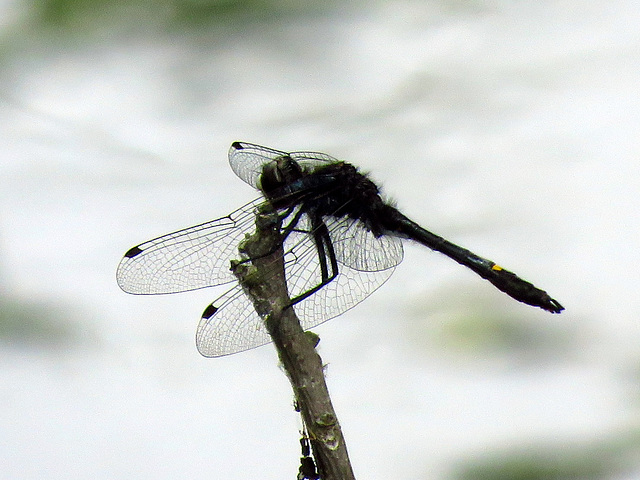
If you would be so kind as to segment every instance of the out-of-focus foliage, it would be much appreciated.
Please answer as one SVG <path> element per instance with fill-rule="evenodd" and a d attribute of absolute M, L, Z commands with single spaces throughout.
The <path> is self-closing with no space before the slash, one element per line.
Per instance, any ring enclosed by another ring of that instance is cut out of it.
<path fill-rule="evenodd" d="M 533 322 L 497 314 L 491 315 L 488 311 L 484 311 L 475 316 L 461 316 L 452 319 L 442 326 L 441 337 L 447 347 L 453 347 L 463 351 L 477 351 L 518 352 L 529 355 L 551 355 L 559 349 L 565 351 L 570 350 L 572 343 L 566 331 L 560 328 L 544 328 L 548 325 L 538 326 Z"/>
<path fill-rule="evenodd" d="M 559 322 L 555 316 L 541 316 L 534 310 L 520 304 L 507 303 L 511 310 L 495 308 L 481 290 L 470 287 L 466 290 L 460 288 L 449 290 L 443 287 L 441 291 L 415 303 L 407 309 L 406 314 L 409 319 L 404 326 L 408 331 L 407 336 L 420 348 L 430 352 L 436 349 L 441 352 L 462 357 L 483 357 L 508 356 L 511 362 L 538 365 L 565 360 L 567 356 L 573 354 L 582 338 L 574 324 Z"/>
<path fill-rule="evenodd" d="M 64 312 L 65 308 L 53 306 L 44 302 L 35 302 L 31 303 L 22 301 L 3 299 L 0 303 L 0 341 L 17 346 L 36 345 L 40 347 L 57 347 L 66 346 L 75 342 L 78 336 L 77 325 L 73 322 L 67 319 Z"/>
<path fill-rule="evenodd" d="M 600 443 L 581 444 L 565 443 L 553 445 L 522 447 L 500 453 L 486 454 L 480 459 L 465 462 L 457 468 L 457 473 L 452 477 L 458 480 L 597 480 L 610 478 L 616 473 L 623 475 L 638 465 L 634 461 L 640 452 L 640 432 L 623 433 L 609 440 L 604 440 Z"/>
<path fill-rule="evenodd" d="M 96 31 L 116 25 L 123 26 L 131 25 L 137 27 L 156 26 L 170 30 L 175 29 L 207 27 L 239 17 L 265 20 L 290 15 L 321 13 L 335 3 L 331 2 L 282 0 L 133 0 L 126 2 L 119 0 L 45 0 L 32 3 L 32 13 L 37 23 L 46 28 L 66 30 L 70 33 Z"/>

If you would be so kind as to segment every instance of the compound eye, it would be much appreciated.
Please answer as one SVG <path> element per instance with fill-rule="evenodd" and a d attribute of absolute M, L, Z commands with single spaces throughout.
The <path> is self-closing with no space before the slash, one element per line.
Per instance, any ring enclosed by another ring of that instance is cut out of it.
<path fill-rule="evenodd" d="M 281 165 L 277 162 L 269 162 L 263 166 L 261 175 L 258 184 L 258 186 L 263 192 L 268 193 L 273 191 L 281 187 L 285 184 L 284 177 Z"/>
<path fill-rule="evenodd" d="M 289 155 L 280 157 L 276 161 L 277 166 L 280 175 L 281 181 L 286 182 L 292 182 L 298 179 L 302 176 L 302 167 L 293 159 Z"/>
<path fill-rule="evenodd" d="M 274 159 L 274 160 L 263 165 L 262 169 L 262 173 L 260 177 L 258 187 L 265 193 L 269 193 L 292 183 L 299 179 L 303 176 L 303 171 L 301 166 L 293 159 L 289 155 L 284 155 Z"/>

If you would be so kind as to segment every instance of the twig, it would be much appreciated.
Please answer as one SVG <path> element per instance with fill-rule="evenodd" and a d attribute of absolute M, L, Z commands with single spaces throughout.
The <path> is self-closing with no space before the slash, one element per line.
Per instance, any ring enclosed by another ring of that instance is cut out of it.
<path fill-rule="evenodd" d="M 348 480 L 355 479 L 349 460 L 346 446 L 337 417 L 333 408 L 325 381 L 322 361 L 315 349 L 315 344 L 301 327 L 293 308 L 288 307 L 289 297 L 286 284 L 280 223 L 276 212 L 269 208 L 263 208 L 258 214 L 256 220 L 256 233 L 243 241 L 239 250 L 252 261 L 234 262 L 233 269 L 245 292 L 251 299 L 257 312 L 261 316 L 278 352 L 279 358 L 292 385 L 296 400 L 309 434 L 313 453 L 322 480 Z"/>

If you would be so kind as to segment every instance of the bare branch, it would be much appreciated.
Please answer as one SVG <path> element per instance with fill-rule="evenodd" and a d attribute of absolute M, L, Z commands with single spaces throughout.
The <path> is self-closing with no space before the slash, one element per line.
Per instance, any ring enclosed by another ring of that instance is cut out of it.
<path fill-rule="evenodd" d="M 315 343 L 302 329 L 293 308 L 289 307 L 289 297 L 286 284 L 280 224 L 276 211 L 264 209 L 258 213 L 256 221 L 256 233 L 243 241 L 239 249 L 252 261 L 235 262 L 233 269 L 245 291 L 252 301 L 257 312 L 263 319 L 276 347 L 281 362 L 293 388 L 296 399 L 308 431 L 314 456 L 322 480 L 348 480 L 355 479 L 349 460 L 343 435 L 330 399 L 324 376 L 322 360 L 315 349 Z"/>

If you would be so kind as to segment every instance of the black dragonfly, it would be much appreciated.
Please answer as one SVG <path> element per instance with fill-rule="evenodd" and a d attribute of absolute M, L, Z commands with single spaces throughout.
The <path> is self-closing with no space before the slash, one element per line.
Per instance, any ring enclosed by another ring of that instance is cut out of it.
<path fill-rule="evenodd" d="M 359 303 L 386 281 L 403 258 L 402 239 L 410 239 L 442 253 L 470 269 L 516 300 L 556 314 L 565 309 L 544 291 L 507 270 L 424 229 L 382 199 L 378 187 L 355 167 L 323 153 L 311 152 L 286 152 L 243 142 L 233 142 L 229 152 L 230 166 L 239 178 L 262 192 L 262 196 L 224 217 L 159 237 L 131 248 L 125 255 L 117 268 L 117 281 L 123 291 L 134 294 L 164 294 L 188 291 L 236 281 L 233 287 L 206 308 L 197 329 L 196 342 L 199 352 L 206 357 L 216 357 L 244 351 L 271 342 L 261 320 L 230 269 L 230 261 L 238 256 L 238 245 L 247 233 L 253 233 L 256 211 L 266 201 L 278 211 L 282 220 L 285 272 L 292 305 L 305 330 L 337 316 Z"/>

